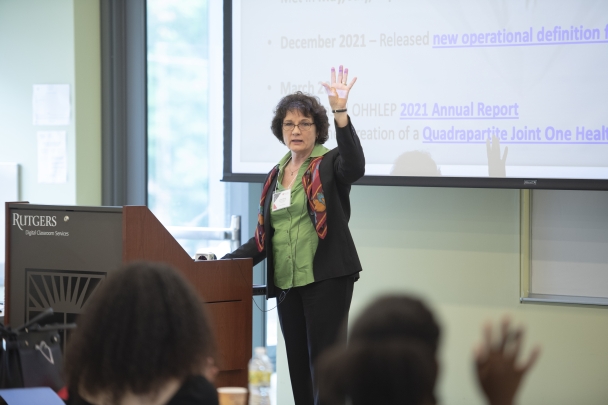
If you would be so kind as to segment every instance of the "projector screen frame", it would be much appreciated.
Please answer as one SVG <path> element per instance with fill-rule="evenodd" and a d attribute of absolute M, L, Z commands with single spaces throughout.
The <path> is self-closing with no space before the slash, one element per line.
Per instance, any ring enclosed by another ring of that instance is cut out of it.
<path fill-rule="evenodd" d="M 393 186 L 464 188 L 492 188 L 515 189 L 543 189 L 566 190 L 608 190 L 608 179 L 543 178 L 480 177 L 421 176 L 390 176 L 366 175 L 353 184 L 358 185 Z M 224 125 L 224 153 L 223 176 L 221 181 L 232 182 L 263 183 L 266 178 L 267 174 L 251 173 L 232 173 L 232 115 L 233 99 L 232 95 L 233 59 L 232 29 L 233 25 L 232 0 L 223 0 L 223 47 L 224 51 L 223 60 L 224 115 L 223 119 Z M 273 140 L 269 135 L 269 143 Z"/>

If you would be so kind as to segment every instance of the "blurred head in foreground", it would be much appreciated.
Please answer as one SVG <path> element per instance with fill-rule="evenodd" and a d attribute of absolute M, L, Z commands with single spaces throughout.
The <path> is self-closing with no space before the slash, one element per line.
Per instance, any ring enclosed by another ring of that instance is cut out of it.
<path fill-rule="evenodd" d="M 349 335 L 349 345 L 345 348 L 336 348 L 325 353 L 319 361 L 321 369 L 321 396 L 329 404 L 344 404 L 346 399 L 353 405 L 363 405 L 380 404 L 420 405 L 435 404 L 434 390 L 438 372 L 436 357 L 440 332 L 439 327 L 432 313 L 422 301 L 403 295 L 390 295 L 378 299 L 366 308 L 355 321 Z"/>
<path fill-rule="evenodd" d="M 193 288 L 177 271 L 166 265 L 141 262 L 128 265 L 114 272 L 108 273 L 108 277 L 94 293 L 78 322 L 78 326 L 67 347 L 65 361 L 65 374 L 68 386 L 88 400 L 92 398 L 103 398 L 96 402 L 119 403 L 126 395 L 147 396 L 154 398 L 159 391 L 170 382 L 178 384 L 190 376 L 203 374 L 209 358 L 213 357 L 215 349 L 212 332 L 199 296 Z"/>

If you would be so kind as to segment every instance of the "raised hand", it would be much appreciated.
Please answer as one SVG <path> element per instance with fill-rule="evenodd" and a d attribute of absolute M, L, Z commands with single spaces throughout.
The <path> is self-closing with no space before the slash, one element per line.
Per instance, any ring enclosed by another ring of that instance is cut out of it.
<path fill-rule="evenodd" d="M 334 67 L 331 68 L 331 83 L 324 82 L 322 83 L 328 94 L 330 106 L 333 110 L 346 108 L 349 93 L 358 78 L 354 77 L 349 84 L 348 81 L 348 68 L 344 68 L 340 64 L 336 78 L 336 71 Z"/>
<path fill-rule="evenodd" d="M 517 359 L 519 353 L 524 332 L 522 328 L 511 328 L 509 318 L 505 318 L 501 325 L 501 335 L 498 343 L 493 342 L 492 333 L 492 325 L 488 322 L 484 328 L 484 340 L 475 351 L 475 358 L 478 381 L 490 405 L 509 405 L 513 404 L 514 399 L 523 377 L 531 368 L 539 356 L 540 350 L 538 346 L 534 348 L 528 359 L 519 365 Z"/>

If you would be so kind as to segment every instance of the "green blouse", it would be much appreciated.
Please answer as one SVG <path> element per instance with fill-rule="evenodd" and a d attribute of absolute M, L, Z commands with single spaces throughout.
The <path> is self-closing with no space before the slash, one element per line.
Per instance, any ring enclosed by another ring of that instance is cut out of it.
<path fill-rule="evenodd" d="M 322 145 L 316 144 L 310 156 L 301 166 L 291 188 L 291 206 L 275 211 L 271 211 L 270 218 L 274 233 L 272 240 L 275 272 L 274 277 L 275 286 L 282 289 L 303 286 L 314 282 L 313 261 L 318 243 L 318 237 L 307 210 L 307 199 L 302 182 L 302 177 L 312 158 L 326 154 L 330 150 Z M 284 173 L 284 167 L 288 164 L 292 152 L 288 152 L 279 162 L 279 171 L 276 191 L 286 190 L 281 184 Z"/>

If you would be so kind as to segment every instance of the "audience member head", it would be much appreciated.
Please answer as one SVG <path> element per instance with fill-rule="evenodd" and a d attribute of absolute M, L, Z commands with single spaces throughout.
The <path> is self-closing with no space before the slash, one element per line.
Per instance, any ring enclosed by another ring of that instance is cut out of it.
<path fill-rule="evenodd" d="M 420 340 L 429 346 L 434 354 L 439 346 L 440 329 L 431 310 L 420 300 L 407 295 L 394 294 L 380 297 L 363 310 L 352 325 L 349 336 L 349 341 L 376 341 L 389 338 L 412 339 Z"/>
<path fill-rule="evenodd" d="M 436 356 L 440 334 L 439 327 L 432 313 L 422 301 L 405 295 L 390 295 L 379 298 L 366 308 L 354 322 L 349 335 L 349 344 L 346 348 L 338 347 L 327 352 L 320 358 L 320 394 L 328 404 L 343 404 L 346 398 L 353 405 L 367 405 L 375 404 L 426 405 L 435 403 L 434 389 L 438 371 Z"/>
<path fill-rule="evenodd" d="M 157 390 L 169 381 L 182 381 L 189 376 L 202 374 L 215 349 L 212 332 L 199 297 L 190 284 L 176 271 L 167 265 L 138 262 L 109 273 L 107 278 L 94 294 L 78 321 L 78 326 L 70 340 L 65 356 L 65 375 L 70 388 L 89 398 L 107 398 L 108 402 L 116 403 L 127 394 L 140 395 L 154 395 Z"/>

